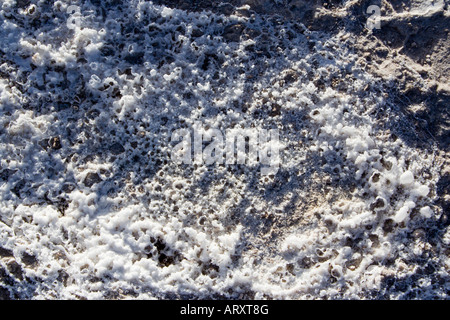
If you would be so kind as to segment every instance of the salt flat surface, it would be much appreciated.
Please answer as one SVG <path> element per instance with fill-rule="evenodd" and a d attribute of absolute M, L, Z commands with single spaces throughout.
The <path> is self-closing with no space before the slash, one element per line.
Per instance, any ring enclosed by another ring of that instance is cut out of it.
<path fill-rule="evenodd" d="M 450 261 L 448 257 L 449 233 L 437 242 L 427 241 L 428 232 L 442 218 L 442 210 L 435 204 L 440 165 L 433 141 L 427 142 L 430 148 L 416 149 L 395 132 L 415 133 L 399 112 L 388 83 L 369 73 L 361 66 L 345 31 L 332 34 L 309 30 L 302 23 L 251 13 L 248 7 L 242 7 L 239 14 L 221 15 L 207 11 L 192 12 L 141 1 L 48 2 L 7 0 L 0 6 L 0 244 L 2 293 L 14 298 L 58 299 L 161 298 L 323 299 L 330 298 L 408 298 L 447 298 Z M 195 124 L 224 131 L 234 128 L 277 129 L 279 133 L 280 165 L 276 174 L 263 176 L 259 164 L 177 164 L 171 160 L 172 132 L 181 128 L 193 131 Z M 74 3 L 80 8 L 80 16 L 68 15 L 67 7 Z M 69 18 L 76 18 L 73 25 L 66 25 Z"/>

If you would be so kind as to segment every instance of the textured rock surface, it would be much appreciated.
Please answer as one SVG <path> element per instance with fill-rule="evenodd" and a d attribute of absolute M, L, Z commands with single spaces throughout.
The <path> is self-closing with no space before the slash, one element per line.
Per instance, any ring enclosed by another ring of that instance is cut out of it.
<path fill-rule="evenodd" d="M 402 299 L 448 298 L 449 289 L 449 105 L 448 4 L 444 1 L 215 1 L 159 0 L 151 2 L 100 0 L 79 3 L 80 14 L 69 28 L 67 8 L 73 1 L 6 1 L 0 7 L 0 299 L 57 298 L 83 299 L 158 298 L 325 299 L 329 298 Z M 171 160 L 171 133 L 181 127 L 192 131 L 196 124 L 225 131 L 232 128 L 278 129 L 282 146 L 280 168 L 275 175 L 261 176 L 259 165 L 178 165 Z M 367 7 L 373 3 L 381 7 L 380 29 L 367 30 Z"/>

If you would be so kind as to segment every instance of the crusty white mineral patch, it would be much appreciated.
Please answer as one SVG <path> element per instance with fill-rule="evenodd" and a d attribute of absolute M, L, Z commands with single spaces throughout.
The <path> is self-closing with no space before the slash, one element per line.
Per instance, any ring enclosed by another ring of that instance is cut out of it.
<path fill-rule="evenodd" d="M 129 1 L 120 6 L 111 0 L 107 9 L 80 1 L 81 25 L 72 30 L 67 27 L 67 6 L 77 1 L 32 1 L 36 6 L 32 14 L 17 8 L 17 1 L 3 1 L 1 8 L 0 105 L 1 119 L 0 223 L 1 269 L 7 279 L 0 285 L 16 298 L 260 298 L 371 298 L 386 289 L 387 280 L 412 276 L 421 268 L 417 261 L 426 257 L 432 249 L 419 230 L 439 219 L 441 213 L 433 203 L 438 177 L 434 148 L 415 150 L 392 134 L 390 123 L 398 117 L 384 84 L 361 69 L 343 32 L 333 36 L 308 31 L 303 25 L 260 16 L 216 15 L 208 12 L 192 13 L 140 1 Z M 179 165 L 170 160 L 172 131 L 182 128 L 191 129 L 195 122 L 223 131 L 234 128 L 278 129 L 282 145 L 280 169 L 274 176 L 261 176 L 258 166 L 216 164 L 208 165 Z M 448 280 L 448 256 L 443 264 L 436 255 L 434 275 Z M 430 284 L 414 291 L 425 299 L 431 295 L 446 296 Z M 396 298 L 412 289 L 387 293 Z"/>

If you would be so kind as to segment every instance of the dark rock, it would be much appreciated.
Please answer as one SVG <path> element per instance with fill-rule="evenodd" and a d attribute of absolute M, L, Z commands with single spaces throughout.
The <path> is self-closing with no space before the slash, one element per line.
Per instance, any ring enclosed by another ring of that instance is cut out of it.
<path fill-rule="evenodd" d="M 91 187 L 95 184 L 101 182 L 102 180 L 98 174 L 96 173 L 91 172 L 87 174 L 83 182 L 83 184 L 87 187 Z"/>
<path fill-rule="evenodd" d="M 167 255 L 163 253 L 161 253 L 158 258 L 159 264 L 166 267 L 174 263 L 173 257 Z"/>
<path fill-rule="evenodd" d="M 436 267 L 432 264 L 434 263 L 430 262 L 423 268 L 423 273 L 427 275 L 430 275 L 436 272 Z"/>
<path fill-rule="evenodd" d="M 25 187 L 26 181 L 23 179 L 21 180 L 15 184 L 14 188 L 10 190 L 16 195 L 16 196 L 20 198 L 20 194 L 21 190 Z"/>
<path fill-rule="evenodd" d="M 272 117 L 279 116 L 281 113 L 281 106 L 277 104 L 272 104 L 270 113 L 268 114 Z"/>
<path fill-rule="evenodd" d="M 166 245 L 164 241 L 162 239 L 158 238 L 157 239 L 155 244 L 154 244 L 158 251 L 159 252 L 163 251 L 166 247 Z M 153 242 L 151 238 L 151 241 L 153 244 L 154 240 Z"/>
<path fill-rule="evenodd" d="M 67 286 L 67 281 L 69 278 L 69 274 L 64 270 L 62 269 L 58 271 L 58 275 L 57 279 L 58 281 L 63 283 L 64 286 Z"/>
<path fill-rule="evenodd" d="M 13 252 L 11 250 L 1 247 L 0 248 L 0 257 L 13 257 Z"/>
<path fill-rule="evenodd" d="M 217 56 L 209 54 L 206 54 L 202 65 L 201 68 L 202 70 L 206 71 L 213 63 L 213 61 L 217 60 Z"/>
<path fill-rule="evenodd" d="M 65 213 L 65 212 L 69 206 L 69 201 L 67 199 L 63 198 L 59 198 L 57 202 L 55 204 L 57 208 L 57 209 L 63 216 Z"/>
<path fill-rule="evenodd" d="M 304 258 L 298 261 L 298 266 L 303 269 L 308 269 L 312 267 L 314 265 L 314 261 L 309 257 L 304 257 Z"/>
<path fill-rule="evenodd" d="M 61 149 L 62 145 L 61 144 L 60 138 L 58 137 L 54 137 L 52 138 L 48 141 L 49 145 L 52 149 L 57 150 Z"/>
<path fill-rule="evenodd" d="M 38 143 L 44 150 L 48 150 L 49 146 L 49 139 L 43 139 L 38 142 Z"/>
<path fill-rule="evenodd" d="M 36 264 L 37 263 L 37 259 L 36 256 L 33 255 L 26 252 L 23 252 L 22 257 L 22 262 L 29 266 L 32 266 Z"/>
<path fill-rule="evenodd" d="M 67 102 L 58 102 L 57 105 L 57 110 L 60 111 L 68 109 L 71 107 L 71 104 Z"/>
<path fill-rule="evenodd" d="M 378 198 L 370 205 L 370 209 L 372 210 L 380 208 L 383 208 L 385 206 L 385 202 L 382 198 Z"/>
<path fill-rule="evenodd" d="M 260 31 L 256 29 L 251 28 L 247 28 L 245 31 L 245 34 L 249 37 L 247 38 L 254 39 L 261 35 L 261 31 Z"/>
<path fill-rule="evenodd" d="M 66 193 L 70 193 L 75 189 L 75 185 L 70 183 L 65 183 L 62 187 L 62 191 Z"/>
<path fill-rule="evenodd" d="M 380 174 L 379 173 L 375 173 L 372 177 L 372 181 L 375 183 L 379 181 L 380 177 Z"/>
<path fill-rule="evenodd" d="M 10 286 L 14 285 L 16 281 L 15 280 L 9 273 L 6 269 L 1 266 L 0 267 L 0 279 L 2 282 L 2 284 L 5 284 Z"/>
<path fill-rule="evenodd" d="M 1 286 L 0 287 L 0 300 L 8 300 L 12 299 L 10 298 L 10 294 L 8 289 Z"/>
<path fill-rule="evenodd" d="M 401 279 L 401 280 L 396 281 L 395 285 L 395 289 L 398 291 L 405 292 L 408 290 L 408 284 L 405 280 Z"/>
<path fill-rule="evenodd" d="M 19 280 L 23 280 L 23 271 L 21 266 L 15 261 L 10 261 L 12 262 L 8 263 L 8 271 L 13 275 Z"/>
<path fill-rule="evenodd" d="M 283 80 L 284 80 L 285 84 L 289 85 L 290 84 L 298 80 L 298 75 L 293 71 L 289 71 L 285 76 Z"/>
<path fill-rule="evenodd" d="M 114 88 L 111 94 L 111 97 L 119 99 L 123 96 L 122 95 L 120 89 L 116 87 L 117 88 Z"/>
<path fill-rule="evenodd" d="M 392 168 L 392 164 L 393 166 L 392 162 L 391 162 L 387 160 L 384 160 L 383 157 L 380 161 L 384 168 L 388 170 L 391 170 Z"/>
<path fill-rule="evenodd" d="M 115 53 L 115 49 L 113 47 L 109 46 L 103 46 L 100 50 L 100 51 L 103 57 L 104 56 L 113 56 Z"/>
<path fill-rule="evenodd" d="M 205 275 L 212 274 L 216 273 L 220 271 L 220 267 L 215 264 L 208 262 L 202 266 L 202 274 Z"/>
<path fill-rule="evenodd" d="M 232 25 L 226 26 L 222 35 L 226 41 L 231 42 L 239 42 L 240 40 L 240 38 L 245 28 L 243 25 L 239 24 L 234 24 Z"/>
<path fill-rule="evenodd" d="M 144 52 L 138 52 L 130 54 L 124 57 L 125 61 L 129 63 L 134 65 L 138 64 L 142 64 L 144 61 Z"/>
<path fill-rule="evenodd" d="M 384 232 L 389 233 L 393 231 L 395 226 L 394 221 L 391 219 L 386 219 L 383 224 L 383 226 L 382 228 Z"/>
<path fill-rule="evenodd" d="M 112 154 L 117 155 L 121 154 L 121 153 L 125 152 L 125 150 L 123 146 L 119 143 L 113 143 L 115 144 L 111 145 L 110 150 Z"/>
<path fill-rule="evenodd" d="M 218 6 L 218 12 L 228 16 L 232 14 L 235 11 L 235 7 L 229 3 L 223 3 Z"/>
<path fill-rule="evenodd" d="M 26 8 L 27 7 L 28 7 L 31 2 L 30 0 L 18 0 L 16 1 L 17 7 L 18 7 L 22 9 Z"/>
<path fill-rule="evenodd" d="M 9 177 L 14 174 L 14 173 L 18 171 L 17 170 L 5 169 L 0 172 L 0 180 L 4 181 L 8 181 Z"/>
<path fill-rule="evenodd" d="M 193 38 L 197 38 L 203 36 L 204 33 L 199 29 L 198 28 L 194 28 L 191 33 L 191 35 Z"/>

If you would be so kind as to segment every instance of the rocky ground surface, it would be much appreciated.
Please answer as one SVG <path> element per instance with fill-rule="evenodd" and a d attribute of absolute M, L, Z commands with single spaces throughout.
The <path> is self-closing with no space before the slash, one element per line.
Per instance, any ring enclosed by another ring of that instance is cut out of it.
<path fill-rule="evenodd" d="M 67 8 L 74 1 L 8 0 L 1 5 L 0 46 L 0 196 L 0 299 L 121 299 L 125 298 L 332 299 L 448 299 L 450 278 L 449 186 L 450 174 L 449 2 L 445 1 L 230 0 L 224 1 L 156 0 L 152 2 L 109 0 L 79 1 L 82 28 L 67 28 Z M 170 131 L 194 127 L 196 122 L 223 130 L 234 127 L 279 128 L 283 147 L 280 171 L 273 176 L 261 177 L 259 169 L 240 166 L 178 166 L 170 161 Z M 368 5 L 380 6 L 380 29 L 367 29 Z"/>

